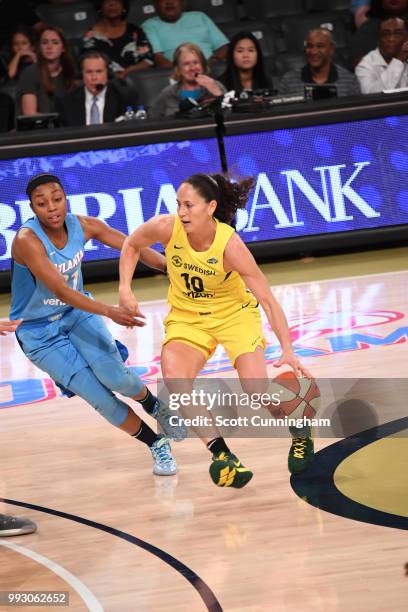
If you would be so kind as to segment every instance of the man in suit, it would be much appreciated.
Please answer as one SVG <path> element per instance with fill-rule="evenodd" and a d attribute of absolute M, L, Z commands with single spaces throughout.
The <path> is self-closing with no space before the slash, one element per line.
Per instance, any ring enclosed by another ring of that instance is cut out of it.
<path fill-rule="evenodd" d="M 81 59 L 81 65 L 83 84 L 57 101 L 57 108 L 60 115 L 62 125 L 68 126 L 91 125 L 113 122 L 115 118 L 124 113 L 126 109 L 126 103 L 119 89 L 120 85 L 116 85 L 108 82 L 108 71 L 109 59 L 101 53 L 96 51 L 92 51 L 85 54 Z"/>

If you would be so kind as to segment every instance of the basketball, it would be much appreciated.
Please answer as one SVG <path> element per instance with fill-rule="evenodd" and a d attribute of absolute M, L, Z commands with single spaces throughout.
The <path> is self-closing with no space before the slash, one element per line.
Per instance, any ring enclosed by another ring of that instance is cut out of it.
<path fill-rule="evenodd" d="M 309 418 L 314 418 L 320 406 L 320 392 L 315 379 L 311 379 L 303 377 L 299 378 L 295 375 L 293 371 L 287 371 L 280 374 L 271 381 L 268 391 L 270 395 L 275 394 L 280 397 L 280 405 L 269 409 L 274 416 L 289 416 L 294 419 L 306 417 Z"/>

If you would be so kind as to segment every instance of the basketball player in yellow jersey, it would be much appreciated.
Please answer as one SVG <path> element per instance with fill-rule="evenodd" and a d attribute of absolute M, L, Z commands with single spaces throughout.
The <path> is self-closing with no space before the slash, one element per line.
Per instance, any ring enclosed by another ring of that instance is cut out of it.
<path fill-rule="evenodd" d="M 120 305 L 127 308 L 136 316 L 141 314 L 131 288 L 132 276 L 142 248 L 160 242 L 164 245 L 170 284 L 168 299 L 171 309 L 165 321 L 165 337 L 162 350 L 161 363 L 164 380 L 187 379 L 193 381 L 219 344 L 223 345 L 242 382 L 268 378 L 264 354 L 265 340 L 263 335 L 258 303 L 263 307 L 268 320 L 282 347 L 281 358 L 273 364 L 277 368 L 287 363 L 298 376 L 311 376 L 293 352 L 287 321 L 266 280 L 249 250 L 232 227 L 237 209 L 244 208 L 254 182 L 252 178 L 234 184 L 222 175 L 194 174 L 182 183 L 177 194 L 177 215 L 161 215 L 151 219 L 136 229 L 123 245 L 120 261 L 120 278 L 119 293 Z M 212 439 L 202 438 L 213 456 L 209 471 L 213 480 L 218 486 L 243 487 L 253 475 L 231 452 L 222 437 Z M 313 456 L 313 442 L 308 428 L 292 430 L 292 444 L 289 454 L 289 470 L 299 472 L 308 465 Z"/>

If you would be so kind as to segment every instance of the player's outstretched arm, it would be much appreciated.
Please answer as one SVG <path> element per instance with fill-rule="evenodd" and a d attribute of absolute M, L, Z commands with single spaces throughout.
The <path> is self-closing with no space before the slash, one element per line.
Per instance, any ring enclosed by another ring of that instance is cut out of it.
<path fill-rule="evenodd" d="M 126 308 L 136 316 L 140 313 L 138 304 L 131 287 L 133 275 L 143 249 L 159 242 L 165 247 L 170 240 L 174 224 L 174 217 L 171 215 L 163 215 L 152 218 L 137 228 L 124 242 L 121 253 L 119 267 L 120 278 L 119 287 L 119 304 Z"/>
<path fill-rule="evenodd" d="M 311 374 L 301 363 L 297 356 L 294 354 L 287 321 L 284 312 L 272 293 L 265 276 L 259 268 L 254 258 L 246 246 L 237 234 L 233 234 L 227 245 L 224 255 L 224 267 L 226 272 L 233 270 L 239 273 L 244 282 L 248 288 L 254 295 L 263 308 L 267 317 L 268 321 L 279 340 L 282 348 L 282 354 L 279 360 L 273 364 L 276 368 L 284 364 L 289 364 L 297 375 L 304 375 L 311 378 Z"/>
<path fill-rule="evenodd" d="M 0 335 L 6 335 L 7 333 L 15 331 L 20 323 L 23 321 L 19 320 L 0 320 Z"/>
<path fill-rule="evenodd" d="M 96 314 L 106 316 L 110 318 L 118 324 L 130 327 L 137 326 L 143 326 L 144 322 L 137 319 L 123 308 L 111 306 L 91 299 L 80 292 L 70 287 L 63 276 L 50 261 L 47 255 L 43 245 L 36 235 L 27 228 L 23 228 L 18 233 L 13 243 L 13 257 L 20 263 L 28 267 L 35 278 L 42 283 L 61 301 L 75 308 Z"/>
<path fill-rule="evenodd" d="M 105 245 L 120 251 L 127 236 L 118 230 L 110 227 L 104 222 L 97 218 L 85 216 L 80 216 L 79 219 L 87 242 L 90 239 L 95 239 Z M 143 248 L 140 254 L 140 261 L 147 266 L 165 273 L 167 269 L 165 256 L 150 248 Z"/>

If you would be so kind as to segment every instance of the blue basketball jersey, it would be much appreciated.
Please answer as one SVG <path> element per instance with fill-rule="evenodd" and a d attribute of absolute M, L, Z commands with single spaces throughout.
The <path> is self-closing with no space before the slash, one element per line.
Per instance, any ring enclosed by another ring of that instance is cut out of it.
<path fill-rule="evenodd" d="M 72 308 L 60 300 L 43 284 L 36 279 L 27 267 L 19 264 L 12 260 L 12 280 L 11 287 L 12 297 L 10 315 L 10 319 L 23 319 L 27 321 L 53 317 L 61 314 Z M 67 243 L 62 249 L 58 249 L 50 240 L 42 228 L 38 219 L 34 217 L 25 222 L 21 227 L 28 228 L 34 232 L 43 244 L 49 259 L 64 277 L 70 287 L 84 293 L 81 264 L 84 254 L 85 237 L 77 215 L 67 214 L 65 221 L 68 235 Z"/>

